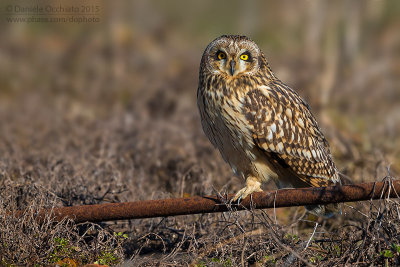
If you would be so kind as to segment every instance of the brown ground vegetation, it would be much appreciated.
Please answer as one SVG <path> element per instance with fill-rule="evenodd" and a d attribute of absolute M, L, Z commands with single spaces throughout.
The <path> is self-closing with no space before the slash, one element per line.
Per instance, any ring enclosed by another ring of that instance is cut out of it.
<path fill-rule="evenodd" d="M 139 27 L 137 21 L 124 21 L 122 15 L 115 22 L 81 27 L 57 25 L 49 26 L 26 25 L 23 30 L 9 25 L 3 31 L 10 37 L 0 39 L 0 265 L 10 266 L 55 264 L 60 260 L 72 259 L 78 264 L 95 263 L 159 266 L 194 265 L 200 266 L 339 265 L 400 265 L 400 217 L 398 200 L 390 200 L 344 204 L 343 215 L 333 219 L 323 220 L 306 215 L 303 208 L 234 212 L 113 222 L 97 224 L 76 224 L 71 221 L 53 222 L 49 219 L 41 226 L 34 221 L 35 212 L 42 207 L 65 206 L 233 192 L 242 187 L 242 181 L 235 177 L 202 133 L 196 103 L 198 66 L 203 47 L 220 31 L 207 32 L 202 30 L 189 34 L 198 24 L 182 24 L 186 17 L 172 16 L 177 11 L 166 8 L 164 12 L 142 19 L 147 27 Z M 400 119 L 398 105 L 400 96 L 399 29 L 398 5 L 389 2 L 377 10 L 354 0 L 358 16 L 346 15 L 340 24 L 334 14 L 342 14 L 334 7 L 321 7 L 327 14 L 320 30 L 312 26 L 323 18 L 306 15 L 299 28 L 294 27 L 293 14 L 302 9 L 300 3 L 292 7 L 269 3 L 276 12 L 268 20 L 276 19 L 281 27 L 261 27 L 249 32 L 266 53 L 277 75 L 308 100 L 331 144 L 336 162 L 341 170 L 356 182 L 398 178 L 400 159 Z M 149 12 L 153 4 L 143 4 L 132 9 Z M 9 214 L 25 208 L 25 215 L 17 219 Z M 201 20 L 204 14 L 193 10 L 193 21 Z M 162 21 L 155 26 L 148 22 L 156 17 Z M 116 4 L 114 9 L 121 11 L 125 6 Z M 359 23 L 356 29 L 351 28 L 355 20 Z M 305 35 L 304 40 L 290 39 Z M 265 188 L 275 188 L 272 183 Z"/>

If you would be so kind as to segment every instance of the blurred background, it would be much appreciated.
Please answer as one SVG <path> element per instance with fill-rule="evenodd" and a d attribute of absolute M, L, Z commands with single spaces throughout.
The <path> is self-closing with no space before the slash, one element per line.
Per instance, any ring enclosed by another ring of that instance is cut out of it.
<path fill-rule="evenodd" d="M 51 190 L 68 205 L 177 196 L 199 195 L 225 190 L 231 193 L 242 187 L 243 182 L 233 176 L 230 170 L 202 133 L 196 102 L 196 96 L 200 58 L 207 44 L 222 34 L 243 34 L 253 39 L 265 53 L 276 76 L 297 91 L 310 105 L 330 143 L 339 169 L 358 182 L 379 180 L 386 177 L 389 165 L 392 176 L 400 171 L 400 2 L 395 0 L 383 1 L 129 1 L 90 1 L 91 5 L 100 6 L 100 11 L 93 14 L 101 19 L 96 23 L 52 22 L 10 22 L 10 18 L 29 17 L 35 15 L 7 11 L 8 5 L 32 6 L 37 4 L 82 5 L 81 1 L 60 1 L 2 1 L 0 51 L 0 178 L 2 183 L 38 183 Z M 61 15 L 49 12 L 48 18 Z"/>

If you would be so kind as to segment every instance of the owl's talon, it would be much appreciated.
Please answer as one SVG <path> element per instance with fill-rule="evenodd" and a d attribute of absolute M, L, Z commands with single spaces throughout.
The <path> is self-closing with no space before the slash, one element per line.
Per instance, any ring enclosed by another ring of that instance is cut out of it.
<path fill-rule="evenodd" d="M 241 200 L 246 198 L 248 196 L 254 192 L 259 192 L 263 191 L 260 186 L 261 184 L 259 181 L 252 177 L 249 177 L 246 181 L 246 187 L 243 188 L 236 193 L 232 200 L 233 202 L 237 202 L 237 204 L 240 204 Z"/>

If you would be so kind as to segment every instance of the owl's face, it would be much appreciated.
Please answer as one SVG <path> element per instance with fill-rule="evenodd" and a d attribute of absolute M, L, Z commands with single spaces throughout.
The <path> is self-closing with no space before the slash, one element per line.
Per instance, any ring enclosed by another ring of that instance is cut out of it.
<path fill-rule="evenodd" d="M 213 74 L 221 74 L 225 76 L 232 77 L 249 74 L 252 74 L 259 70 L 259 62 L 261 54 L 260 50 L 254 42 L 245 36 L 221 36 L 209 44 L 204 53 L 203 58 L 206 69 Z"/>

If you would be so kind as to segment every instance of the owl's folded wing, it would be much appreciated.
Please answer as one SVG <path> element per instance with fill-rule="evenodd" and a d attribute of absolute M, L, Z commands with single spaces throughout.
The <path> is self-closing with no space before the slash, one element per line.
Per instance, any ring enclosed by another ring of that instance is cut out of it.
<path fill-rule="evenodd" d="M 297 93 L 279 81 L 275 81 L 251 91 L 245 97 L 242 110 L 248 122 L 255 143 L 260 149 L 277 157 L 279 161 L 283 161 L 285 167 L 290 167 L 299 177 L 303 181 L 312 186 L 325 186 L 339 181 L 337 171 L 330 154 L 329 145 L 321 132 L 315 119 L 311 113 L 307 104 L 301 99 Z"/>

